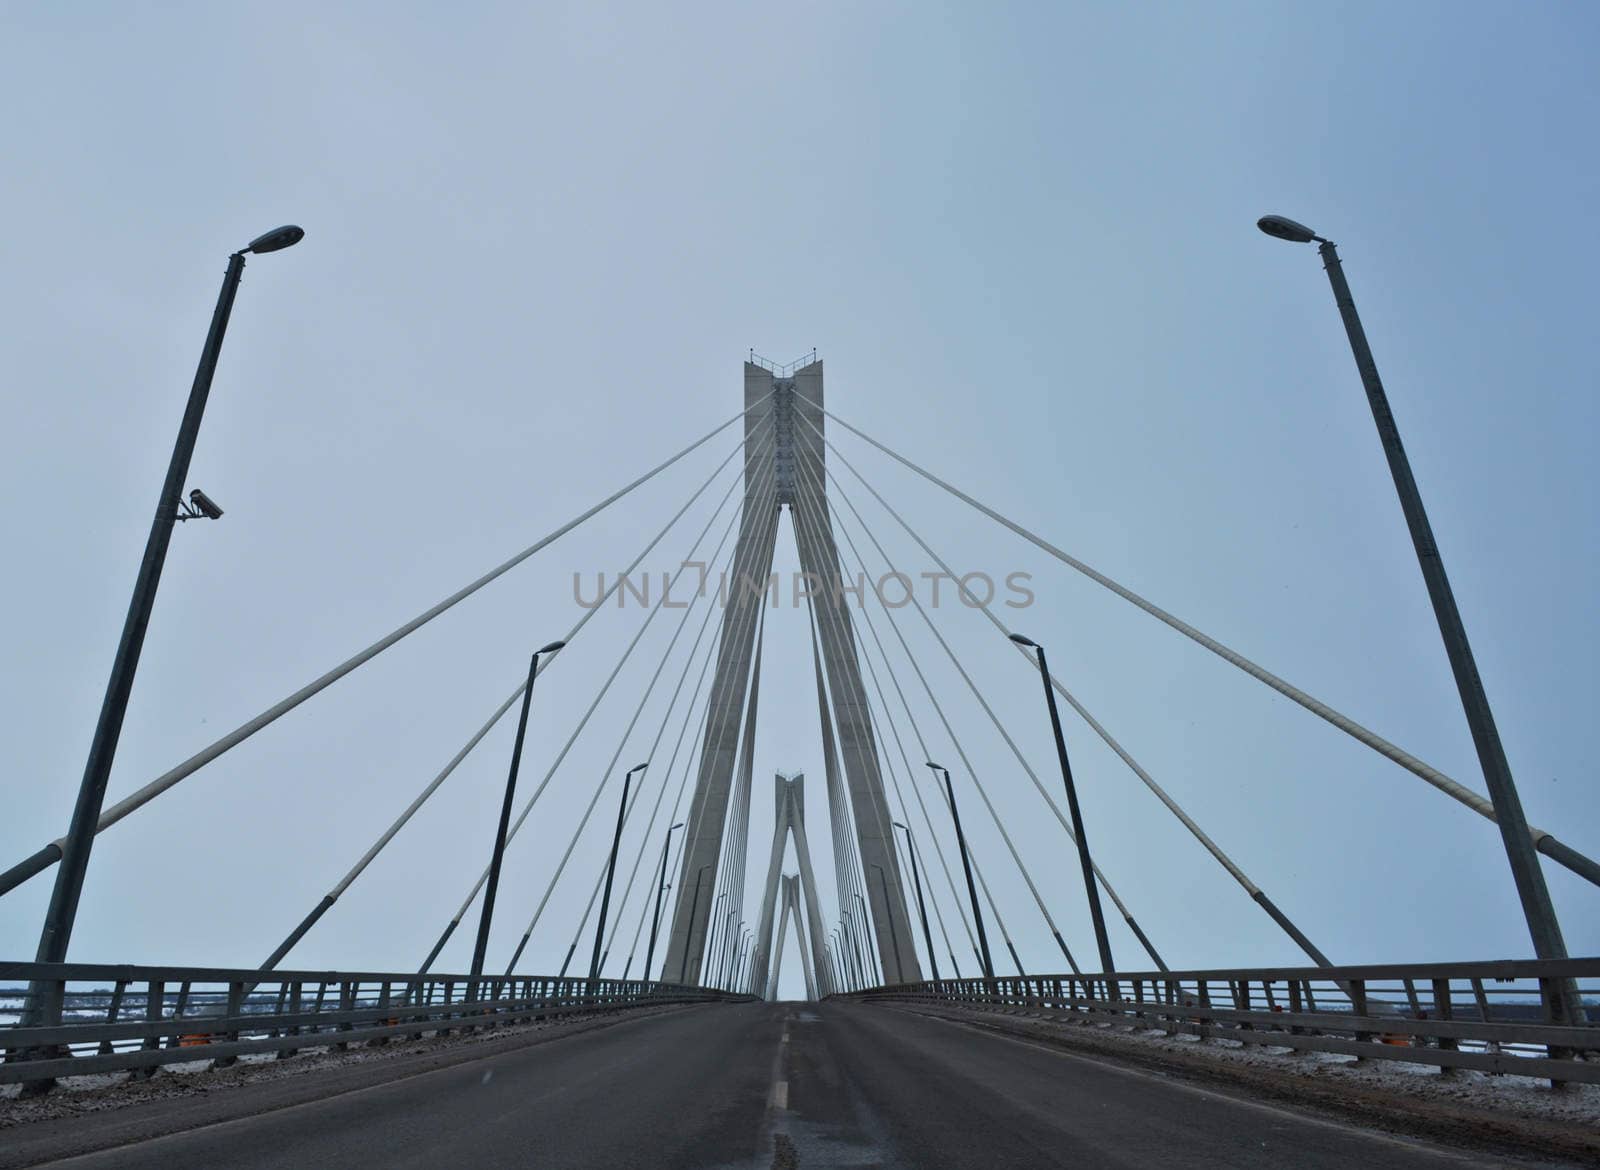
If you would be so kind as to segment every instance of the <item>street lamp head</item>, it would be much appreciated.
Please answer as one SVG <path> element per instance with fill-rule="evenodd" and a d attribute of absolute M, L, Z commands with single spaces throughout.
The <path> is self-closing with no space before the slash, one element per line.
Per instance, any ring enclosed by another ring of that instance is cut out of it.
<path fill-rule="evenodd" d="M 566 644 L 564 640 L 558 640 L 549 643 L 537 650 L 536 654 L 540 656 L 554 653 L 562 649 Z"/>
<path fill-rule="evenodd" d="M 683 827 L 684 823 L 680 822 L 669 827 L 669 833 Z"/>
<path fill-rule="evenodd" d="M 1264 233 L 1279 239 L 1297 243 L 1308 243 L 1319 239 L 1311 229 L 1297 222 L 1279 215 L 1266 215 L 1257 220 L 1257 226 Z"/>
<path fill-rule="evenodd" d="M 906 825 L 898 821 L 892 821 L 893 826 L 899 828 L 903 830 L 909 831 Z"/>
<path fill-rule="evenodd" d="M 943 766 L 931 761 L 926 761 L 926 765 L 932 769 L 943 772 L 943 771 L 947 771 Z"/>
<path fill-rule="evenodd" d="M 256 254 L 262 254 L 277 251 L 293 246 L 302 240 L 305 233 L 301 227 L 292 224 L 279 227 L 257 237 L 248 244 L 243 251 Z"/>
<path fill-rule="evenodd" d="M 636 765 L 630 770 L 630 774 L 633 773 L 641 772 L 647 768 L 649 762 L 648 761 Z"/>
<path fill-rule="evenodd" d="M 1037 648 L 1037 643 L 1025 636 L 1019 633 L 1013 633 L 1009 635 L 1010 640 L 1019 645 L 1024 647 Z"/>

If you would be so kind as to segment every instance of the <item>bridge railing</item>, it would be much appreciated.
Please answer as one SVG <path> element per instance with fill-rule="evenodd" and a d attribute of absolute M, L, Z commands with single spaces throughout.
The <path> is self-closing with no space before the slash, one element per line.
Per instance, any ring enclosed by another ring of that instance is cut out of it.
<path fill-rule="evenodd" d="M 1122 1022 L 1136 1030 L 1232 1040 L 1243 1044 L 1352 1055 L 1359 1060 L 1389 1060 L 1436 1066 L 1443 1072 L 1458 1068 L 1600 1084 L 1600 1023 L 1590 1021 L 1600 1017 L 1600 958 L 1566 960 L 1234 970 L 1170 971 L 947 980 L 873 988 L 848 996 L 863 1001 L 954 1005 L 1080 1023 Z M 1582 1019 L 1565 1021 L 1555 1016 L 1569 980 L 1576 985 Z"/>
<path fill-rule="evenodd" d="M 368 972 L 294 971 L 16 962 L 0 964 L 0 1084 L 128 1070 L 149 1074 L 162 1065 L 212 1059 L 219 1066 L 262 1054 L 281 1058 L 309 1048 L 343 1049 L 354 1044 L 665 1005 L 749 999 L 714 989 L 647 982 L 544 976 L 486 976 Z M 30 1010 L 30 985 L 39 1003 L 60 1004 L 59 1023 L 39 1026 Z"/>

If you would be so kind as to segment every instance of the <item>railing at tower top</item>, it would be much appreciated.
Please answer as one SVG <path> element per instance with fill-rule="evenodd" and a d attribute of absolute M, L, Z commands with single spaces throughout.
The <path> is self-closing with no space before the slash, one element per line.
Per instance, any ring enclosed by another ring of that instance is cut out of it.
<path fill-rule="evenodd" d="M 845 997 L 864 1001 L 956 1006 L 1031 1016 L 1066 1023 L 1112 1024 L 1234 1042 L 1434 1066 L 1600 1084 L 1600 1021 L 1558 1022 L 1551 1017 L 1553 987 L 1573 980 L 1589 1017 L 1600 1017 L 1600 957 L 1576 959 L 1268 969 L 1137 972 L 945 980 L 865 989 Z"/>
<path fill-rule="evenodd" d="M 749 363 L 762 367 L 780 378 L 786 378 L 798 370 L 815 362 L 817 352 L 815 348 L 807 354 L 787 364 L 779 364 L 756 353 L 752 348 L 749 352 Z"/>
<path fill-rule="evenodd" d="M 353 1043 L 382 1043 L 389 1039 L 679 1004 L 744 1001 L 751 998 L 714 989 L 648 982 L 542 976 L 480 976 L 407 973 L 304 971 L 17 962 L 0 964 L 0 989 L 0 1084 L 43 1081 L 57 1077 L 131 1070 L 149 1073 L 162 1065 L 207 1060 L 229 1065 L 241 1057 L 285 1057 L 307 1048 L 342 1049 Z M 51 985 L 63 1004 L 62 1024 L 41 1027 L 23 1026 L 29 985 Z"/>

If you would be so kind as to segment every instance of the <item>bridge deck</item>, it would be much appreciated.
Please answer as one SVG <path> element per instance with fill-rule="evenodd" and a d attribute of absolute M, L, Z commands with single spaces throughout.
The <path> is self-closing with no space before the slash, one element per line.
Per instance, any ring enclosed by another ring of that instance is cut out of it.
<path fill-rule="evenodd" d="M 706 1005 L 635 1018 L 534 1044 L 510 1035 L 442 1059 L 417 1057 L 289 1078 L 232 1092 L 204 1094 L 10 1129 L 0 1152 L 0 1166 L 27 1165 L 110 1146 L 71 1160 L 71 1166 L 228 1167 L 468 1166 L 609 1167 L 1127 1167 L 1164 1166 L 1295 1167 L 1513 1165 L 1502 1157 L 1477 1159 L 1264 1105 L 901 1009 L 834 1003 Z"/>

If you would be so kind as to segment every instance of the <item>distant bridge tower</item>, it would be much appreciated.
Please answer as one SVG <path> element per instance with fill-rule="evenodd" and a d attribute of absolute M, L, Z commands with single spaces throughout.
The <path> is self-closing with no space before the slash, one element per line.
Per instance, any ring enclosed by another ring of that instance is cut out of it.
<path fill-rule="evenodd" d="M 757 660 L 764 583 L 771 573 L 780 517 L 787 506 L 803 572 L 821 584 L 812 600 L 828 701 L 822 703 L 825 769 L 831 776 L 841 765 L 845 786 L 829 785 L 830 791 L 848 791 L 849 807 L 842 810 L 855 833 L 880 966 L 888 983 L 921 980 L 885 794 L 860 671 L 850 610 L 853 595 L 844 592 L 826 499 L 822 362 L 814 359 L 798 369 L 774 368 L 752 361 L 744 365 L 745 424 L 747 468 L 739 542 L 734 556 L 697 777 L 662 979 L 700 983 L 728 811 L 742 744 L 751 745 L 756 714 L 751 664 Z M 735 899 L 742 899 L 743 873 L 733 875 Z M 739 767 L 739 783 L 749 785 L 749 760 Z M 836 742 L 840 761 L 831 757 Z"/>

